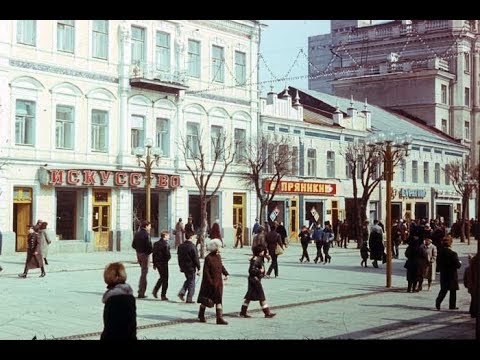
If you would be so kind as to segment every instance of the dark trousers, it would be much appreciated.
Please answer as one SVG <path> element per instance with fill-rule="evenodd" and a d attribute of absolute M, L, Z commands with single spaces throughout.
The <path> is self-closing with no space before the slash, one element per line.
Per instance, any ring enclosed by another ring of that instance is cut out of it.
<path fill-rule="evenodd" d="M 192 272 L 184 273 L 186 279 L 179 293 L 180 295 L 184 295 L 187 294 L 187 298 L 186 301 L 193 301 L 193 297 L 195 290 L 195 271 Z"/>
<path fill-rule="evenodd" d="M 236 249 L 238 245 L 240 242 L 240 245 L 243 249 L 243 242 L 241 234 L 240 236 L 237 236 L 236 239 L 235 247 Z"/>
<path fill-rule="evenodd" d="M 271 257 L 271 263 L 269 268 L 267 272 L 267 275 L 270 275 L 272 271 L 273 270 L 275 274 L 276 278 L 278 275 L 278 264 L 277 260 L 278 256 L 274 253 L 270 255 Z"/>
<path fill-rule="evenodd" d="M 303 249 L 302 255 L 300 259 L 300 261 L 304 261 L 303 260 L 305 257 L 308 262 L 310 261 L 310 260 L 307 249 L 308 247 L 308 243 L 304 243 L 300 244 L 302 245 L 302 251 Z"/>
<path fill-rule="evenodd" d="M 323 263 L 323 255 L 322 251 L 323 243 L 322 241 L 316 241 L 315 243 L 317 251 L 316 256 L 314 260 L 316 263 L 319 258 L 321 263 L 322 261 Z"/>
<path fill-rule="evenodd" d="M 325 264 L 328 260 L 329 263 L 331 260 L 330 261 L 331 257 L 329 254 L 330 242 L 325 242 L 323 246 L 323 251 L 325 255 Z"/>
<path fill-rule="evenodd" d="M 449 309 L 454 309 L 456 306 L 456 290 L 449 290 L 451 289 L 444 287 L 446 288 L 441 288 L 438 295 L 436 300 L 436 304 L 439 306 L 441 304 L 445 297 L 448 291 L 449 293 L 450 291 L 449 300 Z"/>
<path fill-rule="evenodd" d="M 149 255 L 144 253 L 137 253 L 137 258 L 138 262 L 140 265 L 141 269 L 141 273 L 139 281 L 138 296 L 144 296 L 145 294 L 146 289 L 147 285 L 147 278 L 149 263 Z"/>
<path fill-rule="evenodd" d="M 168 287 L 168 280 L 169 276 L 168 267 L 168 263 L 161 263 L 157 268 L 159 274 L 159 278 L 154 288 L 153 292 L 156 293 L 161 287 L 161 297 L 165 297 Z"/>

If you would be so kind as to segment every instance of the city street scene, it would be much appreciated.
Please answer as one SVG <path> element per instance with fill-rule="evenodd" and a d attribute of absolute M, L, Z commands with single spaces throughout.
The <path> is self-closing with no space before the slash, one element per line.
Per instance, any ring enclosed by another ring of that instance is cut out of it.
<path fill-rule="evenodd" d="M 0 20 L 0 297 L 0 340 L 452 340 L 479 340 L 480 157 L 479 20 L 63 20 Z"/>

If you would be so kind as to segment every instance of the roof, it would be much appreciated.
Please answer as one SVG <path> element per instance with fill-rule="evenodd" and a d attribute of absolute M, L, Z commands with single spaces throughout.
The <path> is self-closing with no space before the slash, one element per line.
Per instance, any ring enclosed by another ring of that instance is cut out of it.
<path fill-rule="evenodd" d="M 410 118 L 368 103 L 368 109 L 371 113 L 372 130 L 377 131 L 382 131 L 386 132 L 392 131 L 396 134 L 410 134 L 414 140 L 423 141 L 441 142 L 443 143 L 447 142 L 457 146 L 467 148 L 460 144 L 451 137 L 437 130 L 434 130 L 428 126 Z M 316 91 L 290 87 L 332 106 L 336 106 L 338 103 L 339 110 L 346 113 L 351 104 L 351 99 L 332 95 Z M 364 110 L 364 102 L 353 100 L 354 106 L 358 111 Z M 300 94 L 300 102 L 303 102 Z"/>

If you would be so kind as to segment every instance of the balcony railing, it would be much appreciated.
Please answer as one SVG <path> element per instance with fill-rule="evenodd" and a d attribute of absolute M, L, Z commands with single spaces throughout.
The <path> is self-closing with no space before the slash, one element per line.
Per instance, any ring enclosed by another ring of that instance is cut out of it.
<path fill-rule="evenodd" d="M 187 86 L 187 81 L 186 72 L 172 71 L 162 71 L 157 68 L 156 64 L 139 62 L 131 65 L 130 68 L 130 74 L 131 78 L 143 78 L 151 80 L 157 80 L 161 82 L 168 83 L 177 84 Z"/>

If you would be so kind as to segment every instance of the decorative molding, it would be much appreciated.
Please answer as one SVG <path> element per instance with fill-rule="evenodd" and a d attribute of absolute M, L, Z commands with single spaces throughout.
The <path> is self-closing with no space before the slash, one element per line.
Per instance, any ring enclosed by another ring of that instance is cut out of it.
<path fill-rule="evenodd" d="M 116 77 L 95 73 L 84 71 L 75 70 L 70 68 L 65 68 L 57 66 L 48 65 L 30 62 L 26 61 L 15 60 L 9 59 L 9 65 L 15 67 L 23 68 L 40 71 L 58 74 L 79 77 L 94 80 L 109 82 L 114 83 L 118 83 L 119 79 Z"/>
<path fill-rule="evenodd" d="M 227 32 L 231 34 L 245 36 L 252 36 L 252 31 L 256 28 L 252 23 L 252 26 L 247 26 L 236 22 L 231 20 L 192 20 L 191 23 L 201 25 L 213 29 L 222 31 Z M 256 31 L 258 33 L 258 27 Z"/>
<path fill-rule="evenodd" d="M 198 93 L 194 94 L 188 94 L 191 96 L 203 98 L 220 101 L 232 103 L 241 105 L 250 106 L 251 102 L 247 100 L 243 100 L 234 98 L 215 95 L 203 93 Z"/>

